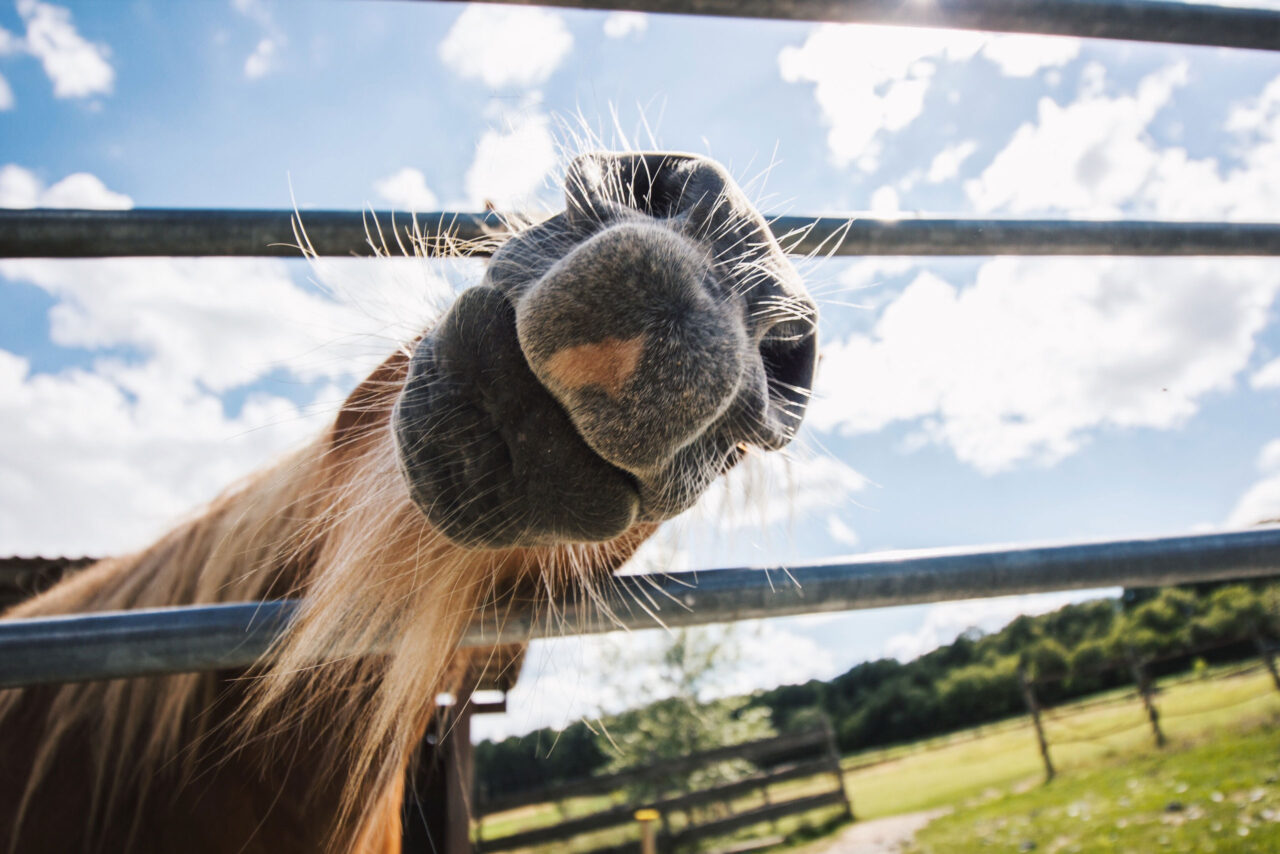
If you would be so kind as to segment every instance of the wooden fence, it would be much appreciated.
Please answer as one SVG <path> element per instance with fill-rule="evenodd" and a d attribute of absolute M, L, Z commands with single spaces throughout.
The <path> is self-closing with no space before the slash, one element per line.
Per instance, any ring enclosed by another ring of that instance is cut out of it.
<path fill-rule="evenodd" d="M 551 787 L 477 802 L 474 811 L 478 826 L 474 849 L 479 854 L 567 842 L 575 837 L 633 824 L 636 810 L 654 809 L 662 816 L 659 849 L 666 852 L 703 839 L 726 835 L 743 828 L 824 807 L 841 806 L 849 820 L 854 816 L 845 788 L 832 730 L 826 726 L 810 731 L 709 750 L 613 774 L 586 778 Z M 494 838 L 484 838 L 485 818 L 534 804 L 555 803 L 586 795 L 613 794 L 639 783 L 659 784 L 674 777 L 686 777 L 697 770 L 732 760 L 745 760 L 756 766 L 753 772 L 741 778 L 692 792 L 668 793 L 648 800 L 629 799 L 593 813 L 554 824 Z M 819 777 L 829 777 L 832 785 L 815 793 L 806 787 L 798 798 L 769 788 L 781 783 Z M 635 841 L 592 849 L 592 854 L 635 850 Z M 735 803 L 754 794 L 759 794 L 763 803 L 735 812 Z M 717 806 L 714 817 L 695 816 L 694 809 Z M 670 818 L 678 812 L 685 819 L 678 827 Z"/>

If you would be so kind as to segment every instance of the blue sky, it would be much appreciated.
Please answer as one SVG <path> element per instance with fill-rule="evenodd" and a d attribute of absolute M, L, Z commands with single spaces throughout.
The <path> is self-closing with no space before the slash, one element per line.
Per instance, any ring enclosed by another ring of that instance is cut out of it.
<path fill-rule="evenodd" d="M 586 137 L 707 153 L 726 163 L 766 212 L 1280 220 L 1280 54 L 966 33 L 396 2 L 18 3 L 0 5 L 0 206 L 136 206 L 475 209 L 485 203 L 554 210 L 556 165 Z M 1243 525 L 1280 513 L 1280 268 L 1273 259 L 878 259 L 807 261 L 802 266 L 823 310 L 824 357 L 817 401 L 789 466 L 771 464 L 712 496 L 644 557 L 645 568 L 781 563 L 881 549 L 1175 533 Z M 0 553 L 107 553 L 140 545 L 231 481 L 314 433 L 363 370 L 425 323 L 436 305 L 477 274 L 468 264 L 334 260 L 313 270 L 299 260 L 0 261 Z M 726 675 L 725 691 L 833 674 L 868 656 L 916 654 L 976 623 L 991 628 L 1022 610 L 1043 610 L 1067 600 L 1060 595 L 782 620 L 743 630 L 748 666 Z M 658 642 L 648 633 L 617 641 L 539 644 L 509 715 L 487 718 L 479 733 L 512 731 L 630 701 L 596 690 L 609 644 L 640 651 Z"/>

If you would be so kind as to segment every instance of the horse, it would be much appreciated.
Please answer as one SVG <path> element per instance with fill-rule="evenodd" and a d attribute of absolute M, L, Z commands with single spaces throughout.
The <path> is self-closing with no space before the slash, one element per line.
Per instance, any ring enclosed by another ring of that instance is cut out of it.
<path fill-rule="evenodd" d="M 7 612 L 5 618 L 297 597 L 297 615 L 265 659 L 252 669 L 31 687 L 0 692 L 0 836 L 14 852 L 398 852 L 406 775 L 442 692 L 453 690 L 480 652 L 461 648 L 462 635 L 476 621 L 500 625 L 513 608 L 545 607 L 568 594 L 601 604 L 600 587 L 660 525 L 690 507 L 712 482 L 749 455 L 780 449 L 794 437 L 804 413 L 817 359 L 816 306 L 763 218 L 723 167 L 704 157 L 669 152 L 578 154 L 565 170 L 565 211 L 509 231 L 479 281 L 361 382 L 315 441 L 224 493 L 198 514 L 135 554 L 100 561 Z"/>

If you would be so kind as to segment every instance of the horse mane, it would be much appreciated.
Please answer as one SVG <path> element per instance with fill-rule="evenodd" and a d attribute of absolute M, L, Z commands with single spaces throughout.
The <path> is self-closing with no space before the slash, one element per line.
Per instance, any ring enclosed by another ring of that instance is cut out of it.
<path fill-rule="evenodd" d="M 164 794 L 148 791 L 151 777 L 162 768 L 191 781 L 234 756 L 268 764 L 305 752 L 322 766 L 346 775 L 327 841 L 330 850 L 384 850 L 399 834 L 399 800 L 409 762 L 433 715 L 438 694 L 451 691 L 480 652 L 459 649 L 464 630 L 479 619 L 499 628 L 510 608 L 558 594 L 569 586 L 591 593 L 592 582 L 624 562 L 653 528 L 640 525 L 613 542 L 528 549 L 467 550 L 438 536 L 408 494 L 388 420 L 408 367 L 408 351 L 397 351 L 350 395 L 331 427 L 317 440 L 230 490 L 153 545 L 135 554 L 101 561 L 4 615 L 17 618 L 133 608 L 262 600 L 296 595 L 301 601 L 296 618 L 262 665 L 245 674 L 200 673 L 0 691 L 0 729 L 12 726 L 24 702 L 47 701 L 40 731 L 31 732 L 33 762 L 10 838 L 19 840 L 22 820 L 73 733 L 87 742 L 92 800 L 85 822 L 103 827 L 132 803 L 133 834 L 140 828 L 143 800 Z"/>

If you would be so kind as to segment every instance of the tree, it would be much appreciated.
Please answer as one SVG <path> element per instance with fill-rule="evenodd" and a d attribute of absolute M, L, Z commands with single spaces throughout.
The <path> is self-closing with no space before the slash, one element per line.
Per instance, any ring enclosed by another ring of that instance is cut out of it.
<path fill-rule="evenodd" d="M 636 651 L 633 647 L 622 652 L 612 672 L 633 701 L 652 698 L 654 702 L 602 719 L 599 747 L 611 757 L 610 769 L 621 770 L 724 746 L 777 735 L 767 708 L 753 704 L 750 697 L 715 698 L 725 671 L 731 670 L 740 658 L 738 630 L 732 627 L 706 627 L 675 630 L 660 648 Z M 748 762 L 732 761 L 701 768 L 693 774 L 637 783 L 630 795 L 641 800 L 653 798 L 665 791 L 701 789 L 739 778 L 754 769 Z"/>

